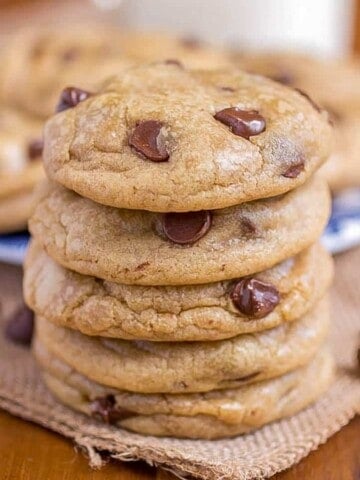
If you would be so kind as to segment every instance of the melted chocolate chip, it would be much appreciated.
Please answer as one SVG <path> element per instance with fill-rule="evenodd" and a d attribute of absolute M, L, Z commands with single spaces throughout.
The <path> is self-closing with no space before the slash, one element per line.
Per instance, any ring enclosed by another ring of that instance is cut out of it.
<path fill-rule="evenodd" d="M 24 305 L 17 310 L 9 320 L 5 328 L 5 336 L 10 340 L 15 343 L 26 345 L 30 345 L 32 338 L 34 322 L 34 316 L 32 311 Z"/>
<path fill-rule="evenodd" d="M 249 137 L 257 135 L 265 131 L 266 127 L 266 122 L 264 118 L 258 111 L 254 110 L 247 111 L 238 109 L 237 107 L 229 107 L 217 112 L 214 118 L 224 124 L 228 126 L 233 133 L 244 138 L 249 139 Z"/>
<path fill-rule="evenodd" d="M 228 86 L 219 86 L 219 89 L 223 91 L 230 92 L 232 93 L 235 92 L 235 88 Z"/>
<path fill-rule="evenodd" d="M 97 398 L 91 402 L 90 407 L 91 415 L 95 418 L 104 422 L 104 423 L 111 424 L 115 423 L 120 420 L 123 420 L 130 417 L 134 416 L 134 413 L 122 408 L 116 406 L 116 401 L 114 395 L 108 395 L 106 396 Z"/>
<path fill-rule="evenodd" d="M 301 95 L 308 100 L 308 102 L 312 105 L 314 109 L 320 113 L 322 110 L 319 106 L 307 93 L 302 90 L 298 88 L 294 88 L 294 90 L 298 92 Z"/>
<path fill-rule="evenodd" d="M 257 231 L 256 227 L 253 222 L 249 220 L 250 219 L 244 217 L 244 218 L 241 219 L 241 224 L 242 232 L 246 235 L 251 235 L 256 233 Z"/>
<path fill-rule="evenodd" d="M 177 66 L 181 68 L 184 68 L 182 63 L 179 60 L 175 59 L 168 59 L 163 62 L 168 65 L 173 65 Z"/>
<path fill-rule="evenodd" d="M 161 130 L 164 126 L 161 122 L 154 120 L 146 120 L 138 123 L 129 138 L 129 145 L 150 160 L 156 162 L 163 162 L 168 160 L 169 156 Z"/>
<path fill-rule="evenodd" d="M 186 37 L 181 40 L 182 45 L 187 48 L 192 49 L 196 49 L 200 48 L 202 43 L 198 38 L 192 37 Z"/>
<path fill-rule="evenodd" d="M 298 177 L 305 167 L 305 163 L 303 160 L 298 163 L 289 167 L 282 175 L 283 177 L 290 178 L 294 178 Z"/>
<path fill-rule="evenodd" d="M 92 95 L 90 92 L 74 87 L 66 87 L 62 92 L 58 103 L 56 108 L 56 112 L 58 113 L 73 107 L 90 97 Z"/>
<path fill-rule="evenodd" d="M 43 149 L 44 143 L 43 145 L 43 140 L 40 138 L 33 140 L 29 142 L 27 150 L 28 157 L 30 160 L 34 160 L 41 157 Z"/>
<path fill-rule="evenodd" d="M 162 221 L 162 230 L 167 238 L 177 244 L 191 244 L 197 241 L 205 235 L 210 229 L 212 221 L 212 217 L 210 211 L 199 211 L 197 212 L 175 213 L 168 213 L 163 216 Z"/>
<path fill-rule="evenodd" d="M 274 309 L 278 304 L 280 300 L 280 295 L 276 287 L 271 284 L 263 282 L 254 278 L 247 278 L 239 281 L 235 284 L 230 294 L 230 296 L 235 306 L 241 313 L 258 319 L 264 317 L 274 310 Z"/>

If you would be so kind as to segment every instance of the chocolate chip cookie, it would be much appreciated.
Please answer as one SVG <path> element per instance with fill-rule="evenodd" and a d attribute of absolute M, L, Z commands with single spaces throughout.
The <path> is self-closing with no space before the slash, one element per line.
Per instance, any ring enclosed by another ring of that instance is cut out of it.
<path fill-rule="evenodd" d="M 50 119 L 45 126 L 44 164 L 49 177 L 85 197 L 114 207 L 162 212 L 185 212 L 226 207 L 284 193 L 304 183 L 325 160 L 331 148 L 331 131 L 326 112 L 321 111 L 300 93 L 266 79 L 236 70 L 219 72 L 194 72 L 173 64 L 163 63 L 133 67 L 105 83 L 100 90 L 73 94 L 77 100 L 68 102 L 68 107 Z"/>
<path fill-rule="evenodd" d="M 202 285 L 151 287 L 117 284 L 92 277 L 78 274 L 62 267 L 50 258 L 38 244 L 33 241 L 29 248 L 25 265 L 24 292 L 27 303 L 37 314 L 58 325 L 78 330 L 85 335 L 156 341 L 207 341 L 223 339 L 246 333 L 258 332 L 298 319 L 311 310 L 325 293 L 331 280 L 333 267 L 331 258 L 318 243 L 294 257 L 286 260 L 268 270 L 249 277 Z"/>
<path fill-rule="evenodd" d="M 117 389 L 145 393 L 162 393 L 205 392 L 211 390 L 232 388 L 278 376 L 306 364 L 324 342 L 328 332 L 329 320 L 328 303 L 324 298 L 313 310 L 297 321 L 283 324 L 273 329 L 253 334 L 245 334 L 229 339 L 210 342 L 153 342 L 138 340 L 130 341 L 100 337 L 90 337 L 73 330 L 57 326 L 43 318 L 37 317 L 37 337 L 52 353 L 92 380 Z"/>
<path fill-rule="evenodd" d="M 321 350 L 309 364 L 277 378 L 235 388 L 196 394 L 139 394 L 115 390 L 93 382 L 52 354 L 37 340 L 35 346 L 35 355 L 42 368 L 45 382 L 54 395 L 63 403 L 92 417 L 100 422 L 112 424 L 136 432 L 149 435 L 212 439 L 243 434 L 260 427 L 267 423 L 296 413 L 316 400 L 328 388 L 333 376 L 333 361 L 327 350 Z"/>
<path fill-rule="evenodd" d="M 42 127 L 39 122 L 12 109 L 7 108 L 2 105 L 0 111 L 0 233 L 6 233 L 26 228 L 27 221 L 32 212 L 32 195 L 35 184 L 44 176 L 41 159 L 43 142 L 41 133 Z"/>
<path fill-rule="evenodd" d="M 59 27 L 28 29 L 17 32 L 9 39 L 3 53 L 2 75 L 0 81 L 0 95 L 4 102 L 42 118 L 46 118 L 54 113 L 59 95 L 63 88 L 75 84 L 84 88 L 91 88 L 108 76 L 121 71 L 123 67 L 132 63 L 122 54 L 121 42 L 122 34 L 115 28 L 90 25 L 74 25 L 70 30 Z"/>
<path fill-rule="evenodd" d="M 119 283 L 139 285 L 187 285 L 207 283 L 243 277 L 266 269 L 285 259 L 297 254 L 315 242 L 326 225 L 330 208 L 330 199 L 327 185 L 322 179 L 314 178 L 301 187 L 281 196 L 214 211 L 204 211 L 181 214 L 161 214 L 142 211 L 118 209 L 97 204 L 55 184 L 44 184 L 38 192 L 38 204 L 29 223 L 30 231 L 52 258 L 65 267 L 86 275 L 90 275 Z"/>

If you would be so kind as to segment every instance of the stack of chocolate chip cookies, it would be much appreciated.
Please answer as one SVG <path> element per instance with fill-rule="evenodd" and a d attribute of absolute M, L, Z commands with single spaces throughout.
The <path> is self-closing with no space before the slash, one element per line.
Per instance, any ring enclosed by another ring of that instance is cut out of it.
<path fill-rule="evenodd" d="M 327 184 L 314 174 L 330 153 L 331 131 L 326 112 L 319 110 L 302 94 L 270 80 L 238 71 L 188 71 L 175 62 L 132 67 L 105 83 L 97 93 L 67 88 L 61 99 L 62 111 L 48 120 L 45 129 L 44 163 L 49 179 L 37 192 L 37 206 L 29 224 L 33 238 L 25 265 L 25 294 L 28 305 L 36 312 L 36 332 L 33 347 L 47 386 L 60 401 L 92 417 L 136 432 L 154 435 L 212 439 L 245 433 L 277 419 L 294 414 L 317 399 L 328 386 L 332 376 L 332 359 L 326 348 L 329 316 L 326 294 L 332 275 L 332 260 L 317 242 L 329 216 L 330 200 Z"/>

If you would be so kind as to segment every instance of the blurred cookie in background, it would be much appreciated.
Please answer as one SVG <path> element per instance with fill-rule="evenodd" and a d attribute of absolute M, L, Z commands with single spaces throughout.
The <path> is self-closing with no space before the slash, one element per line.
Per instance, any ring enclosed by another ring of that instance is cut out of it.
<path fill-rule="evenodd" d="M 4 101 L 41 118 L 46 118 L 54 112 L 59 94 L 64 87 L 70 84 L 75 84 L 83 88 L 88 88 L 122 65 L 121 35 L 118 29 L 110 27 L 83 25 L 75 25 L 65 30 L 60 26 L 54 26 L 48 29 L 44 28 L 20 30 L 10 37 L 3 53 L 3 70 L 0 76 L 0 92 Z M 106 60 L 116 60 L 120 65 L 114 65 L 103 74 L 102 67 Z"/>
<path fill-rule="evenodd" d="M 191 68 L 215 68 L 230 65 L 230 60 L 222 50 L 203 45 L 191 39 L 181 39 L 165 34 L 127 32 L 111 26 L 87 25 L 74 24 L 71 29 L 64 30 L 60 25 L 49 28 L 27 29 L 19 31 L 10 37 L 4 50 L 3 69 L 0 75 L 0 95 L 5 102 L 41 118 L 46 118 L 53 114 L 59 94 L 65 86 L 75 85 L 84 89 L 90 89 L 107 77 L 120 72 L 131 64 L 158 61 L 178 61 Z"/>
<path fill-rule="evenodd" d="M 128 31 L 123 37 L 123 41 L 122 45 L 124 53 L 138 63 L 157 61 L 176 60 L 183 64 L 185 67 L 193 69 L 215 69 L 229 67 L 231 64 L 231 58 L 228 52 L 219 46 L 214 46 L 201 41 L 196 38 L 190 37 L 180 37 L 165 33 L 155 32 L 144 32 Z"/>
<path fill-rule="evenodd" d="M 301 54 L 285 52 L 269 53 L 253 53 L 235 55 L 235 63 L 245 70 L 263 75 L 288 86 L 299 89 L 309 95 L 319 106 L 328 110 L 332 122 L 335 128 L 335 151 L 321 171 L 328 181 L 332 190 L 336 192 L 348 187 L 360 186 L 360 139 L 358 139 L 358 129 L 360 125 L 360 66 L 357 61 L 352 59 L 334 60 L 322 60 Z"/>
<path fill-rule="evenodd" d="M 26 116 L 17 111 L 1 106 L 0 111 L 0 233 L 8 233 L 26 228 L 27 220 L 31 214 L 32 192 L 35 185 L 43 176 L 43 171 L 41 159 L 42 151 L 42 124 L 36 120 Z"/>

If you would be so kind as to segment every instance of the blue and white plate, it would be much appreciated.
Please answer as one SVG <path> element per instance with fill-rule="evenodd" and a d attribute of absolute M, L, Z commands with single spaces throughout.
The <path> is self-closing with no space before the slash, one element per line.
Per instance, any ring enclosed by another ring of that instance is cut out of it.
<path fill-rule="evenodd" d="M 333 203 L 333 209 L 331 218 L 323 236 L 323 242 L 327 249 L 333 253 L 338 253 L 346 250 L 356 245 L 360 245 L 360 188 L 358 189 L 351 189 L 344 192 L 336 197 Z M 7 235 L 0 235 L 0 261 L 15 264 L 22 264 L 29 238 L 28 232 L 26 232 Z"/>
<path fill-rule="evenodd" d="M 29 239 L 29 234 L 26 232 L 21 232 L 13 234 L 5 235 L 0 235 L 0 261 L 19 265 L 23 263 L 25 253 Z"/>
<path fill-rule="evenodd" d="M 335 253 L 339 253 L 360 244 L 360 188 L 346 190 L 334 199 L 331 218 L 323 236 L 323 243 L 330 252 Z"/>

